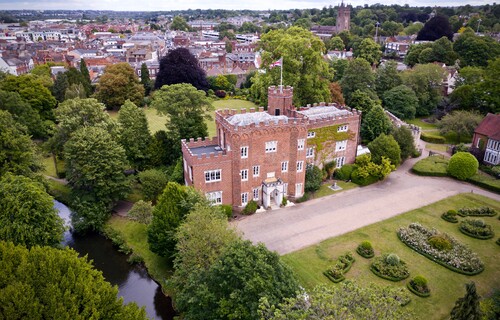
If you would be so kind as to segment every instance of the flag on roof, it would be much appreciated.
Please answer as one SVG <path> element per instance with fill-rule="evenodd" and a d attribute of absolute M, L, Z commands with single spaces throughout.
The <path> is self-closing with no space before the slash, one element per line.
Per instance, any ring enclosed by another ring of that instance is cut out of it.
<path fill-rule="evenodd" d="M 283 66 L 282 65 L 283 58 L 281 57 L 280 59 L 274 62 L 270 65 L 270 68 L 279 67 Z"/>

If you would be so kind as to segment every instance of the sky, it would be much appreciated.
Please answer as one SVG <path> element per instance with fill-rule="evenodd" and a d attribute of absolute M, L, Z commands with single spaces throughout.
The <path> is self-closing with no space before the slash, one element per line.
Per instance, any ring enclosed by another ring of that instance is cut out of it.
<path fill-rule="evenodd" d="M 20 10 L 24 9 L 33 10 L 56 10 L 60 9 L 69 10 L 104 10 L 127 11 L 162 11 L 192 9 L 230 9 L 235 10 L 239 9 L 266 10 L 270 9 L 319 8 L 338 5 L 340 0 L 329 1 L 323 0 L 276 0 L 272 1 L 266 0 L 244 0 L 242 1 L 230 0 L 133 0 L 0 0 L 0 10 Z M 482 0 L 443 0 L 439 1 L 433 0 L 380 0 L 376 1 L 364 0 L 345 1 L 354 6 L 369 4 L 382 3 L 386 5 L 391 4 L 398 4 L 402 5 L 407 4 L 411 6 L 432 6 L 436 5 L 445 6 L 475 5 L 492 4 L 497 0 L 488 1 Z"/>

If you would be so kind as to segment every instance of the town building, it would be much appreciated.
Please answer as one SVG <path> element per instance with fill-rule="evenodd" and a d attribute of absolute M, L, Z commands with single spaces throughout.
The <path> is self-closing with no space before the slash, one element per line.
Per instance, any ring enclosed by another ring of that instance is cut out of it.
<path fill-rule="evenodd" d="M 318 25 L 312 26 L 310 31 L 315 34 L 320 38 L 324 40 L 330 39 L 334 34 L 337 34 L 343 31 L 350 31 L 350 18 L 351 10 L 350 5 L 346 5 L 342 2 L 337 8 L 336 26 L 324 26 Z"/>
<path fill-rule="evenodd" d="M 182 147 L 185 184 L 200 190 L 216 204 L 231 204 L 235 210 L 241 210 L 251 199 L 265 208 L 279 206 L 284 196 L 291 200 L 301 198 L 304 193 L 306 165 L 312 164 L 320 166 L 331 161 L 336 161 L 337 168 L 355 161 L 359 135 L 361 112 L 344 106 L 322 103 L 297 109 L 292 105 L 293 87 L 271 86 L 268 90 L 268 107 L 266 112 L 261 106 L 257 111 L 254 107 L 249 110 L 243 109 L 238 113 L 234 110 L 217 110 L 215 114 L 217 136 L 213 138 L 182 140 Z"/>
<path fill-rule="evenodd" d="M 488 113 L 475 130 L 473 135 L 472 148 L 476 150 L 475 154 L 478 154 L 484 163 L 490 165 L 500 165 L 500 114 L 496 114 Z"/>

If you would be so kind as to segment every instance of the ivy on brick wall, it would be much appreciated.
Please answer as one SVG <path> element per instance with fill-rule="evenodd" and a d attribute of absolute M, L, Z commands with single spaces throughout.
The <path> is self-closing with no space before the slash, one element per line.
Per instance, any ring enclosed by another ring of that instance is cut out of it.
<path fill-rule="evenodd" d="M 308 132 L 315 132 L 315 137 L 307 139 L 307 146 L 315 146 L 315 161 L 320 155 L 322 161 L 336 153 L 335 152 L 335 143 L 338 141 L 349 140 L 353 138 L 354 134 L 349 130 L 346 132 L 338 132 L 338 128 L 347 124 L 340 124 L 336 125 L 313 129 Z M 328 150 L 330 152 L 321 152 L 324 150 Z"/>

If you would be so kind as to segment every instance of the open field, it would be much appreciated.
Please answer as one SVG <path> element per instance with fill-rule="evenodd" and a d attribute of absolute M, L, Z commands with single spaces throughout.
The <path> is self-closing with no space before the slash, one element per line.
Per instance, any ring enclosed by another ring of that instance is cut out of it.
<path fill-rule="evenodd" d="M 500 213 L 500 202 L 475 194 L 461 194 L 371 225 L 337 237 L 331 238 L 318 244 L 283 256 L 283 260 L 293 268 L 303 286 L 308 289 L 320 284 L 333 284 L 322 274 L 332 263 L 335 258 L 347 251 L 354 252 L 356 260 L 351 269 L 346 275 L 346 279 L 354 279 L 362 284 L 372 282 L 383 285 L 399 287 L 405 287 L 407 281 L 417 275 L 422 275 L 428 279 L 432 297 L 426 298 L 420 298 L 413 295 L 413 300 L 408 306 L 419 319 L 446 319 L 456 300 L 465 294 L 464 284 L 471 280 L 476 283 L 479 294 L 483 296 L 490 294 L 494 288 L 500 289 L 500 268 L 498 268 L 498 254 L 500 247 L 494 243 L 500 233 L 500 221 L 497 216 L 484 218 L 486 223 L 491 224 L 496 233 L 494 239 L 482 240 L 471 238 L 458 231 L 458 225 L 449 223 L 440 218 L 441 213 L 450 209 L 457 209 L 463 207 L 469 207 L 490 206 Z M 401 226 L 407 226 L 413 222 L 419 222 L 426 226 L 433 227 L 442 232 L 446 232 L 468 246 L 479 255 L 485 264 L 485 269 L 481 274 L 474 276 L 466 276 L 453 272 L 415 252 L 402 243 L 397 237 L 396 231 Z M 374 275 L 369 269 L 371 259 L 365 259 L 355 253 L 356 246 L 363 240 L 371 240 L 377 256 L 383 253 L 395 253 L 408 264 L 411 275 L 408 279 L 396 283 L 382 279 Z"/>

